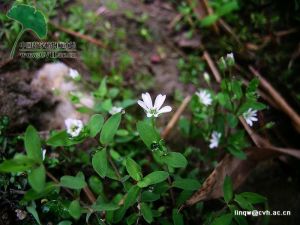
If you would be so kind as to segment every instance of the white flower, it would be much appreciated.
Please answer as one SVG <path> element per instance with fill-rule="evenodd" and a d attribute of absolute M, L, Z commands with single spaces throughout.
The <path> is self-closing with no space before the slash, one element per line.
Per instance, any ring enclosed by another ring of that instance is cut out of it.
<path fill-rule="evenodd" d="M 113 115 L 117 113 L 118 113 L 122 112 L 123 108 L 121 107 L 119 107 L 113 106 L 109 111 L 110 114 Z"/>
<path fill-rule="evenodd" d="M 196 92 L 196 94 L 199 98 L 199 101 L 203 104 L 207 106 L 212 104 L 212 98 L 210 93 L 206 90 L 201 90 L 198 92 Z"/>
<path fill-rule="evenodd" d="M 231 51 L 231 53 L 228 53 L 226 56 L 227 59 L 234 60 L 234 55 Z"/>
<path fill-rule="evenodd" d="M 138 100 L 137 103 L 146 111 L 147 117 L 158 117 L 160 114 L 169 112 L 173 109 L 169 106 L 166 106 L 162 107 L 163 104 L 166 98 L 166 95 L 159 94 L 156 98 L 155 100 L 154 107 L 153 105 L 151 97 L 149 93 L 143 93 L 142 96 L 142 100 L 144 101 Z"/>
<path fill-rule="evenodd" d="M 209 148 L 211 149 L 216 148 L 218 147 L 220 139 L 222 134 L 216 131 L 213 131 L 211 136 Z"/>
<path fill-rule="evenodd" d="M 81 79 L 80 78 L 80 76 L 77 70 L 73 69 L 70 68 L 69 71 L 69 75 L 72 79 L 77 80 Z"/>
<path fill-rule="evenodd" d="M 46 149 L 43 149 L 42 152 L 42 159 L 45 160 L 46 153 Z"/>
<path fill-rule="evenodd" d="M 65 124 L 67 131 L 68 134 L 72 137 L 77 137 L 80 133 L 82 130 L 84 126 L 83 127 L 83 122 L 80 120 L 69 118 L 65 120 Z"/>
<path fill-rule="evenodd" d="M 210 81 L 210 74 L 209 76 L 208 72 L 205 72 L 203 73 L 204 79 L 208 84 Z"/>
<path fill-rule="evenodd" d="M 243 116 L 249 126 L 251 126 L 254 124 L 252 123 L 258 120 L 257 117 L 257 110 L 252 110 L 254 109 L 250 108 L 245 112 L 244 111 Z"/>
<path fill-rule="evenodd" d="M 233 53 L 228 53 L 226 56 L 226 60 L 227 66 L 231 66 L 230 67 L 234 65 L 235 63 L 235 61 Z"/>
<path fill-rule="evenodd" d="M 24 220 L 26 218 L 27 214 L 27 212 L 23 210 L 17 209 L 15 210 L 17 218 L 20 220 Z"/>

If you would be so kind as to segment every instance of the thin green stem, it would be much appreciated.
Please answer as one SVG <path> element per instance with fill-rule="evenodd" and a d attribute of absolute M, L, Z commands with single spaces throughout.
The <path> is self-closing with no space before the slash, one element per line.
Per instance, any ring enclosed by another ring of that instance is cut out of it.
<path fill-rule="evenodd" d="M 26 30 L 27 29 L 22 29 L 19 33 L 15 41 L 12 49 L 10 54 L 10 58 L 13 58 L 17 45 L 19 41 L 19 40 L 23 34 Z"/>
<path fill-rule="evenodd" d="M 172 202 L 173 206 L 175 205 L 175 200 L 173 191 L 172 186 L 172 182 L 170 176 L 168 176 L 168 180 L 167 178 L 168 182 L 169 186 L 170 184 L 170 189 L 169 189 Z M 166 170 L 170 175 L 170 172 L 167 165 L 166 166 Z"/>
<path fill-rule="evenodd" d="M 120 181 L 121 181 L 121 177 L 122 178 L 115 164 L 112 159 L 110 152 L 110 150 L 107 150 L 108 158 L 109 162 L 111 165 L 119 180 Z"/>
<path fill-rule="evenodd" d="M 153 128 L 156 128 L 155 123 L 155 118 L 153 117 L 151 117 L 151 121 Z"/>

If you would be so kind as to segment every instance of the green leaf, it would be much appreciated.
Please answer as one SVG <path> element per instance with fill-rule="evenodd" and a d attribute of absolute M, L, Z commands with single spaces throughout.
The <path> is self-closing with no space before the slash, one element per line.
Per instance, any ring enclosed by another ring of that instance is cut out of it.
<path fill-rule="evenodd" d="M 141 203 L 141 211 L 142 215 L 146 222 L 150 224 L 151 223 L 153 222 L 153 216 L 151 208 L 145 203 Z"/>
<path fill-rule="evenodd" d="M 41 162 L 42 160 L 42 154 L 40 137 L 39 137 L 38 133 L 34 127 L 30 125 L 31 126 L 28 126 L 25 132 L 24 140 L 25 146 L 26 151 L 28 156 L 29 157 L 36 160 Z"/>
<path fill-rule="evenodd" d="M 96 114 L 92 116 L 89 121 L 87 125 L 87 129 L 88 128 L 90 133 L 90 137 L 95 137 L 100 131 L 103 125 L 104 121 L 104 120 L 103 116 L 99 114 Z"/>
<path fill-rule="evenodd" d="M 231 178 L 228 176 L 226 176 L 224 180 L 223 187 L 223 189 L 224 199 L 227 204 L 233 197 L 233 188 Z"/>
<path fill-rule="evenodd" d="M 251 203 L 252 204 L 254 204 L 263 203 L 267 201 L 267 198 L 263 196 L 256 193 L 250 192 L 244 192 L 240 194 L 239 195 L 241 196 Z"/>
<path fill-rule="evenodd" d="M 256 92 L 257 89 L 259 84 L 259 79 L 257 78 L 255 78 L 251 80 L 248 85 L 246 91 L 247 93 L 251 93 Z"/>
<path fill-rule="evenodd" d="M 41 225 L 41 224 L 38 214 L 36 210 L 33 206 L 27 206 L 26 208 L 29 213 L 32 214 L 32 215 L 38 224 Z"/>
<path fill-rule="evenodd" d="M 139 181 L 141 180 L 143 176 L 141 170 L 140 166 L 132 159 L 128 157 L 126 160 L 126 169 L 128 173 L 134 180 Z"/>
<path fill-rule="evenodd" d="M 108 144 L 113 141 L 113 138 L 117 131 L 121 121 L 121 113 L 116 113 L 118 114 L 115 114 L 108 119 L 103 126 L 100 136 L 100 142 L 105 145 Z"/>
<path fill-rule="evenodd" d="M 137 183 L 137 184 L 140 188 L 144 188 L 151 185 L 162 182 L 168 178 L 169 174 L 167 172 L 163 171 L 157 171 L 153 172 L 144 177 L 142 180 Z"/>
<path fill-rule="evenodd" d="M 194 179 L 187 178 L 187 179 L 178 178 L 173 182 L 172 186 L 178 188 L 185 190 L 190 190 L 192 191 L 197 190 L 199 189 L 201 185 L 200 182 Z"/>
<path fill-rule="evenodd" d="M 163 162 L 167 164 L 169 166 L 175 168 L 185 168 L 187 165 L 187 158 L 186 160 L 185 156 L 178 152 L 171 152 L 166 155 L 167 156 L 162 156 L 162 158 Z"/>
<path fill-rule="evenodd" d="M 219 18 L 220 17 L 216 14 L 212 14 L 208 16 L 207 16 L 200 21 L 201 26 L 205 27 L 210 26 L 216 22 Z"/>
<path fill-rule="evenodd" d="M 141 189 L 137 186 L 135 185 L 131 187 L 128 192 L 124 202 L 124 206 L 125 210 L 127 209 L 136 203 Z"/>
<path fill-rule="evenodd" d="M 253 207 L 251 203 L 245 198 L 242 195 L 236 194 L 234 200 L 234 201 L 238 203 L 240 207 L 246 210 L 253 210 Z"/>
<path fill-rule="evenodd" d="M 112 203 L 106 203 L 102 202 L 100 203 L 99 203 L 92 205 L 92 209 L 95 211 L 113 211 L 118 209 L 120 207 L 116 204 Z"/>
<path fill-rule="evenodd" d="M 98 95 L 96 96 L 101 98 L 105 96 L 107 92 L 107 87 L 106 83 L 107 79 L 106 77 L 104 78 L 103 78 L 99 87 L 96 94 Z"/>
<path fill-rule="evenodd" d="M 77 220 L 80 218 L 81 214 L 81 209 L 80 204 L 78 200 L 73 200 L 70 204 L 69 208 L 69 212 L 72 217 Z"/>
<path fill-rule="evenodd" d="M 45 169 L 43 165 L 42 165 L 38 167 L 31 170 L 31 171 L 28 175 L 28 181 L 31 187 L 37 192 L 42 192 L 45 186 L 46 177 L 46 173 Z"/>
<path fill-rule="evenodd" d="M 233 0 L 223 4 L 222 6 L 217 9 L 219 10 L 216 10 L 216 15 L 217 13 L 220 17 L 230 13 L 235 10 L 239 9 L 239 6 L 236 0 Z"/>
<path fill-rule="evenodd" d="M 92 191 L 98 195 L 100 195 L 103 191 L 103 184 L 99 177 L 97 176 L 92 176 L 88 179 L 88 183 L 92 190 Z"/>
<path fill-rule="evenodd" d="M 69 210 L 68 209 L 69 205 L 67 201 L 59 198 L 53 198 L 56 200 L 51 200 L 51 198 L 47 201 L 43 203 L 43 208 L 47 209 L 47 212 L 52 215 L 56 215 L 59 218 L 70 218 Z"/>
<path fill-rule="evenodd" d="M 256 102 L 258 101 L 251 99 L 249 99 L 241 105 L 239 109 L 237 114 L 240 115 L 241 115 L 245 112 L 250 108 L 252 108 L 254 110 L 262 110 L 266 108 L 266 105 L 262 104 L 264 103 Z"/>
<path fill-rule="evenodd" d="M 219 100 L 220 105 L 224 106 L 225 108 L 229 110 L 233 110 L 233 108 L 232 104 L 230 100 L 230 96 L 226 93 L 219 93 L 217 96 L 218 102 Z"/>
<path fill-rule="evenodd" d="M 106 176 L 107 172 L 108 164 L 107 160 L 107 156 L 106 149 L 102 149 L 104 150 L 99 151 L 93 156 L 92 161 L 92 165 L 95 171 L 103 178 Z"/>
<path fill-rule="evenodd" d="M 152 202 L 157 200 L 160 199 L 160 195 L 158 194 L 156 194 L 150 191 L 145 191 L 142 193 L 141 200 L 143 202 Z"/>
<path fill-rule="evenodd" d="M 126 223 L 127 225 L 131 225 L 136 224 L 136 222 L 138 219 L 138 214 L 136 213 L 134 213 L 132 214 L 126 218 Z"/>
<path fill-rule="evenodd" d="M 28 5 L 22 4 L 19 4 L 15 5 L 8 11 L 7 16 L 12 19 L 17 21 L 18 22 L 22 25 L 22 30 L 30 30 L 32 31 L 41 39 L 45 38 L 47 34 L 47 24 L 46 19 L 43 13 L 34 7 Z"/>
<path fill-rule="evenodd" d="M 173 224 L 176 225 L 184 225 L 183 215 L 180 213 L 179 213 L 177 209 L 173 209 L 172 214 Z"/>
<path fill-rule="evenodd" d="M 84 179 L 84 178 L 78 176 L 74 177 L 75 176 L 67 176 L 69 175 L 61 177 L 60 181 L 60 185 L 64 187 L 66 187 L 72 189 L 81 189 L 85 187 L 87 185 Z"/>
<path fill-rule="evenodd" d="M 71 139 L 70 138 L 66 131 L 64 130 L 65 131 L 60 131 L 55 134 L 52 136 L 47 140 L 47 144 L 53 147 L 69 146 L 77 144 L 83 141 L 84 139 L 79 140 L 75 140 Z"/>
<path fill-rule="evenodd" d="M 226 115 L 226 119 L 228 123 L 231 128 L 235 128 L 238 124 L 238 118 L 233 114 L 229 113 L 227 114 Z"/>
<path fill-rule="evenodd" d="M 222 215 L 214 220 L 212 223 L 212 225 L 231 225 L 232 219 L 232 215 L 230 214 L 225 214 L 223 215 Z"/>
<path fill-rule="evenodd" d="M 158 133 L 155 128 L 151 125 L 150 125 L 148 121 L 141 121 L 137 123 L 137 130 L 142 140 L 149 149 L 151 149 L 151 144 L 154 142 L 159 142 L 160 138 L 159 134 Z"/>
<path fill-rule="evenodd" d="M 44 197 L 45 196 L 46 196 L 52 192 L 56 191 L 58 193 L 59 188 L 56 184 L 52 182 L 48 182 L 47 184 L 46 182 L 44 189 L 40 192 L 36 192 L 35 190 L 31 189 L 27 191 L 22 200 L 27 201 L 29 201 L 39 199 Z"/>
<path fill-rule="evenodd" d="M 4 173 L 15 172 L 22 172 L 27 170 L 33 167 L 35 164 L 36 163 L 34 159 L 30 158 L 29 157 L 24 155 L 16 154 L 16 155 L 13 159 L 7 160 L 0 164 L 0 172 L 6 172 Z"/>
<path fill-rule="evenodd" d="M 239 148 L 235 146 L 228 146 L 227 148 L 230 153 L 236 157 L 243 160 L 247 158 L 247 155 Z"/>
<path fill-rule="evenodd" d="M 233 80 L 231 83 L 232 91 L 237 99 L 241 99 L 241 97 L 243 96 L 242 87 L 241 89 L 242 84 L 241 82 L 237 80 Z"/>
<path fill-rule="evenodd" d="M 72 225 L 72 222 L 67 220 L 66 220 L 59 222 L 59 224 L 57 225 Z"/>

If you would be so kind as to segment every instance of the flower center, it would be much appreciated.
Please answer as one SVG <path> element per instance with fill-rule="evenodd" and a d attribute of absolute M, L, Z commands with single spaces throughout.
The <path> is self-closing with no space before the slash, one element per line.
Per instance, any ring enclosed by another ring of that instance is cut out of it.
<path fill-rule="evenodd" d="M 76 125 L 72 125 L 71 127 L 71 131 L 74 132 L 78 129 L 78 126 Z"/>
<path fill-rule="evenodd" d="M 155 109 L 151 109 L 150 108 L 149 113 L 153 115 L 156 114 L 157 114 L 157 110 Z"/>

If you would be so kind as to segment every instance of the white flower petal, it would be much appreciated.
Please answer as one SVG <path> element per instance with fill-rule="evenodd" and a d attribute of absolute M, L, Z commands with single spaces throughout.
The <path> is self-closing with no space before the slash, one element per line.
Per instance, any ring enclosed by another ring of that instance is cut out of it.
<path fill-rule="evenodd" d="M 211 137 L 209 147 L 210 149 L 217 148 L 219 144 L 220 139 L 222 135 L 222 134 L 216 131 L 213 131 L 211 135 Z"/>
<path fill-rule="evenodd" d="M 145 104 L 143 101 L 139 100 L 137 102 L 144 110 L 148 111 L 149 109 Z"/>
<path fill-rule="evenodd" d="M 46 154 L 46 149 L 43 149 L 42 152 L 42 158 L 44 161 Z"/>
<path fill-rule="evenodd" d="M 124 108 L 120 107 L 113 106 L 109 111 L 110 114 L 113 115 L 117 113 L 120 113 L 123 109 Z"/>
<path fill-rule="evenodd" d="M 206 90 L 201 90 L 198 92 L 196 92 L 197 97 L 198 96 L 200 103 L 201 103 L 206 106 L 211 105 L 212 101 L 212 98 L 210 93 Z"/>
<path fill-rule="evenodd" d="M 158 114 L 165 113 L 172 111 L 172 108 L 169 106 L 166 106 L 162 107 L 159 111 L 158 109 Z"/>
<path fill-rule="evenodd" d="M 246 120 L 246 121 L 249 126 L 252 126 L 253 124 L 253 122 L 249 119 Z"/>
<path fill-rule="evenodd" d="M 152 100 L 150 95 L 148 92 L 144 94 L 142 94 L 142 98 L 146 106 L 150 109 L 154 108 L 153 107 Z"/>
<path fill-rule="evenodd" d="M 160 94 L 156 97 L 155 101 L 154 106 L 155 109 L 159 110 L 163 104 L 166 98 L 166 95 L 162 95 Z"/>
<path fill-rule="evenodd" d="M 252 126 L 253 124 L 253 122 L 258 121 L 257 114 L 257 110 L 252 110 L 254 109 L 250 108 L 245 112 L 244 111 L 243 116 L 249 126 Z"/>

